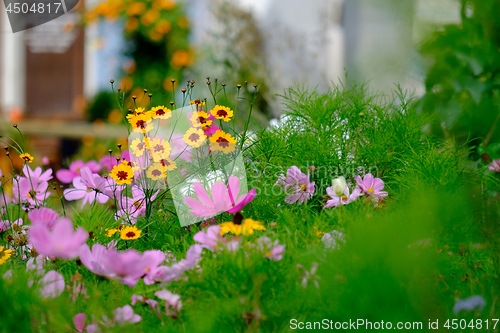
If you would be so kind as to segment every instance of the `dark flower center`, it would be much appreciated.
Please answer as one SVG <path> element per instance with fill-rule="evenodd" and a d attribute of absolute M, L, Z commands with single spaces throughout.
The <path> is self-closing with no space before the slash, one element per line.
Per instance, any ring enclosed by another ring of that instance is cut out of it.
<path fill-rule="evenodd" d="M 161 176 L 162 172 L 160 170 L 156 169 L 155 168 L 152 172 L 152 175 L 156 177 Z"/>
<path fill-rule="evenodd" d="M 156 115 L 161 116 L 165 114 L 165 111 L 163 109 L 159 109 L 157 110 L 156 111 Z"/>
<path fill-rule="evenodd" d="M 142 142 L 138 144 L 137 147 L 138 150 L 143 150 L 145 148 L 146 144 L 143 142 Z"/>
<path fill-rule="evenodd" d="M 207 122 L 207 118 L 200 116 L 199 119 L 201 124 L 205 124 Z"/>
<path fill-rule="evenodd" d="M 133 231 L 129 232 L 126 234 L 126 237 L 131 238 L 135 237 L 135 232 L 131 232 Z"/>
<path fill-rule="evenodd" d="M 229 141 L 226 139 L 222 137 L 219 137 L 216 141 L 218 144 L 219 142 L 220 147 L 227 148 L 229 145 Z"/>
<path fill-rule="evenodd" d="M 146 121 L 142 120 L 138 120 L 136 123 L 136 127 L 139 128 L 140 128 L 144 129 L 146 126 Z"/>
<path fill-rule="evenodd" d="M 164 147 L 160 144 L 157 145 L 152 149 L 156 152 L 164 152 Z"/>
<path fill-rule="evenodd" d="M 121 180 L 126 180 L 128 176 L 128 172 L 124 171 L 118 171 L 117 174 L 118 179 Z"/>
<path fill-rule="evenodd" d="M 200 136 L 200 135 L 196 133 L 192 133 L 189 137 L 188 139 L 193 142 L 195 142 L 199 140 Z"/>
<path fill-rule="evenodd" d="M 226 111 L 222 109 L 219 110 L 215 113 L 220 117 L 227 117 L 228 114 L 227 111 Z"/>

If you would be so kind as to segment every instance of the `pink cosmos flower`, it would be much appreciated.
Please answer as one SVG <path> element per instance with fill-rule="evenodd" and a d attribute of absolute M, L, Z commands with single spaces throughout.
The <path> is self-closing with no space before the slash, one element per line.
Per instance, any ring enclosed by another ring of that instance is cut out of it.
<path fill-rule="evenodd" d="M 109 278 L 116 279 L 130 287 L 133 287 L 139 280 L 143 276 L 149 271 L 153 270 L 164 261 L 165 257 L 163 252 L 155 250 L 146 251 L 142 254 L 132 249 L 127 250 L 122 252 L 118 252 L 113 249 L 109 249 L 106 254 L 102 258 L 101 266 L 105 267 L 108 271 L 108 273 L 104 275 Z"/>
<path fill-rule="evenodd" d="M 355 177 L 356 182 L 364 193 L 370 196 L 374 196 L 380 198 L 386 197 L 389 193 L 382 191 L 384 188 L 384 182 L 379 178 L 374 178 L 372 174 L 369 173 L 364 176 L 363 180 L 360 176 Z"/>
<path fill-rule="evenodd" d="M 43 225 L 48 229 L 52 229 L 59 220 L 59 215 L 54 210 L 44 207 L 36 208 L 32 210 L 28 213 L 28 217 L 32 224 L 35 225 L 39 224 Z"/>
<path fill-rule="evenodd" d="M 219 234 L 221 229 L 219 225 L 209 226 L 206 230 L 201 230 L 194 235 L 193 238 L 196 242 L 201 243 L 202 247 L 207 249 L 211 251 L 215 251 L 221 245 L 225 243 L 226 239 Z"/>
<path fill-rule="evenodd" d="M 123 326 L 127 324 L 133 324 L 138 322 L 142 319 L 140 315 L 134 313 L 133 308 L 129 305 L 125 305 L 124 307 L 118 308 L 117 308 L 113 311 L 114 315 L 114 322 L 118 324 L 119 326 Z"/>
<path fill-rule="evenodd" d="M 145 215 L 146 211 L 146 195 L 143 190 L 138 185 L 133 185 L 131 189 L 132 194 L 132 198 L 125 196 L 119 196 L 118 205 L 119 209 L 116 215 L 116 219 L 123 216 L 127 217 L 133 223 L 140 215 Z M 149 199 L 149 204 L 155 200 L 160 190 L 157 190 Z"/>
<path fill-rule="evenodd" d="M 32 182 L 34 182 L 39 183 L 43 181 L 48 181 L 53 178 L 52 173 L 52 169 L 47 169 L 44 173 L 41 167 L 38 167 L 34 170 L 31 169 L 29 165 L 25 164 L 22 171 L 26 178 L 30 178 Z"/>
<path fill-rule="evenodd" d="M 42 255 L 66 259 L 74 259 L 79 255 L 80 249 L 83 243 L 85 243 L 88 237 L 88 233 L 81 227 L 74 231 L 72 222 L 68 219 L 63 217 L 55 225 L 51 231 L 44 224 L 35 224 L 30 227 L 28 235 L 30 242 L 37 252 Z"/>
<path fill-rule="evenodd" d="M 363 195 L 360 188 L 358 187 L 355 188 L 351 194 L 348 187 L 346 184 L 344 192 L 342 196 L 338 196 L 335 192 L 333 188 L 334 187 L 328 187 L 326 190 L 327 194 L 331 197 L 330 201 L 329 199 L 324 207 L 324 208 L 335 207 L 339 206 L 340 204 L 345 205 L 350 203 L 356 200 L 358 197 Z"/>
<path fill-rule="evenodd" d="M 35 208 L 33 207 L 42 205 L 46 198 L 50 195 L 47 191 L 49 185 L 47 181 L 36 182 L 35 180 L 31 180 L 25 177 L 18 177 L 13 178 L 13 202 L 23 204 L 23 208 L 26 209 Z"/>
<path fill-rule="evenodd" d="M 102 168 L 106 168 L 108 172 L 111 172 L 114 166 L 115 166 L 120 163 L 118 163 L 115 156 L 110 156 L 109 154 L 104 156 L 99 160 L 98 165 Z M 122 160 L 124 158 L 125 160 L 129 162 L 131 161 L 130 156 L 130 152 L 127 150 L 123 151 L 122 150 L 121 156 Z M 99 170 L 95 171 L 92 172 L 98 172 Z"/>
<path fill-rule="evenodd" d="M 73 180 L 73 184 L 74 188 L 69 188 L 64 190 L 63 194 L 66 200 L 70 201 L 82 199 L 82 203 L 81 208 L 83 208 L 86 203 L 92 204 L 95 200 L 100 203 L 103 204 L 107 202 L 109 198 L 108 196 L 102 193 L 99 189 L 103 189 L 107 187 L 105 180 L 99 175 L 91 172 L 90 168 L 84 166 L 81 170 L 81 177 L 75 177 Z"/>
<path fill-rule="evenodd" d="M 491 165 L 488 166 L 488 169 L 494 172 L 500 172 L 500 159 L 496 159 L 498 160 L 493 160 L 491 164 Z"/>
<path fill-rule="evenodd" d="M 50 164 L 50 161 L 48 157 L 47 156 L 43 156 L 41 161 L 42 165 L 46 166 Z"/>
<path fill-rule="evenodd" d="M 92 252 L 87 244 L 83 244 L 80 249 L 79 257 L 84 266 L 88 268 L 92 272 L 97 275 L 104 276 L 109 275 L 109 270 L 103 265 L 104 261 L 103 257 L 108 253 L 108 249 L 104 246 L 97 243 L 92 246 Z"/>
<path fill-rule="evenodd" d="M 262 251 L 264 252 L 264 257 L 265 257 L 272 260 L 277 261 L 281 260 L 283 258 L 283 254 L 285 249 L 285 245 L 280 245 L 278 240 L 275 240 L 273 243 L 269 237 L 265 236 L 266 237 L 261 237 L 257 239 L 257 248 Z"/>
<path fill-rule="evenodd" d="M 85 314 L 83 313 L 79 313 L 73 317 L 73 322 L 76 329 L 80 333 L 84 331 L 86 327 L 86 322 L 87 318 Z"/>
<path fill-rule="evenodd" d="M 40 291 L 43 298 L 53 298 L 57 297 L 61 295 L 65 288 L 65 282 L 63 276 L 59 273 L 51 269 L 38 283 L 42 286 Z"/>
<path fill-rule="evenodd" d="M 9 220 L 0 220 L 0 232 L 4 232 L 10 229 L 11 225 Z"/>
<path fill-rule="evenodd" d="M 157 282 L 169 282 L 181 279 L 185 272 L 194 268 L 198 264 L 201 259 L 201 255 L 203 247 L 198 244 L 193 244 L 188 250 L 186 254 L 186 259 L 183 259 L 177 263 L 174 263 L 171 267 L 165 266 L 159 266 L 149 271 L 144 278 L 145 284 L 150 285 Z"/>
<path fill-rule="evenodd" d="M 211 187 L 211 197 L 206 191 L 202 184 L 198 182 L 192 186 L 197 197 L 198 201 L 191 197 L 184 198 L 184 202 L 191 208 L 190 213 L 195 216 L 200 217 L 206 217 L 217 214 L 222 212 L 233 213 L 239 212 L 243 207 L 254 199 L 256 195 L 256 191 L 254 188 L 246 194 L 238 197 L 240 190 L 240 182 L 239 177 L 229 176 L 228 186 L 221 182 L 214 183 Z"/>
<path fill-rule="evenodd" d="M 275 184 L 281 186 L 286 192 L 290 193 L 285 199 L 285 203 L 292 204 L 298 201 L 298 204 L 307 203 L 308 199 L 312 198 L 315 191 L 315 182 L 310 182 L 310 176 L 303 173 L 300 170 L 297 166 L 293 166 L 287 170 L 287 176 L 281 174 Z"/>
<path fill-rule="evenodd" d="M 165 310 L 166 308 L 166 315 L 169 316 L 174 316 L 180 311 L 182 307 L 182 303 L 180 295 L 176 294 L 174 294 L 166 289 L 162 289 L 162 290 L 157 291 L 153 294 L 159 298 L 166 301 Z"/>
<path fill-rule="evenodd" d="M 72 182 L 75 178 L 81 176 L 81 168 L 88 167 L 93 173 L 97 173 L 101 170 L 101 166 L 95 161 L 90 161 L 86 163 L 81 160 L 78 160 L 73 162 L 69 165 L 69 169 L 61 169 L 56 172 L 57 179 L 63 183 L 68 184 Z"/>

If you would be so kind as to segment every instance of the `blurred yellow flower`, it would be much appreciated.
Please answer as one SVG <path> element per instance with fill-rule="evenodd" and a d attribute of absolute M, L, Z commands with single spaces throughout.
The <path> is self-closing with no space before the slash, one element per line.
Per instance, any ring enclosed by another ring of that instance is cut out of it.
<path fill-rule="evenodd" d="M 180 49 L 180 50 L 175 51 L 173 55 L 172 56 L 171 64 L 175 69 L 179 69 L 186 66 L 190 64 L 191 60 L 191 56 L 189 52 L 185 50 Z"/>
<path fill-rule="evenodd" d="M 252 219 L 248 218 L 243 221 L 243 224 L 235 224 L 232 222 L 225 222 L 220 224 L 221 229 L 220 234 L 223 235 L 229 232 L 237 236 L 242 234 L 245 236 L 253 235 L 255 230 L 265 230 L 267 229 L 263 226 L 263 222 L 255 221 Z"/>
<path fill-rule="evenodd" d="M 12 252 L 14 252 L 10 249 L 4 250 L 4 246 L 0 247 L 0 265 L 4 264 L 12 255 Z"/>
<path fill-rule="evenodd" d="M 135 17 L 129 17 L 125 24 L 125 29 L 127 32 L 131 32 L 136 31 L 139 25 L 139 20 Z"/>
<path fill-rule="evenodd" d="M 149 26 L 155 22 L 159 17 L 159 12 L 155 10 L 151 9 L 141 16 L 141 24 L 142 22 L 145 26 Z"/>
<path fill-rule="evenodd" d="M 155 30 L 160 34 L 166 34 L 171 30 L 171 26 L 170 22 L 164 19 L 158 21 L 155 26 Z"/>
<path fill-rule="evenodd" d="M 33 156 L 28 153 L 24 153 L 19 156 L 23 161 L 24 159 L 25 163 L 30 163 L 34 160 Z"/>
<path fill-rule="evenodd" d="M 140 1 L 135 1 L 128 6 L 126 12 L 128 16 L 136 16 L 140 15 L 145 11 L 147 7 L 145 3 Z"/>

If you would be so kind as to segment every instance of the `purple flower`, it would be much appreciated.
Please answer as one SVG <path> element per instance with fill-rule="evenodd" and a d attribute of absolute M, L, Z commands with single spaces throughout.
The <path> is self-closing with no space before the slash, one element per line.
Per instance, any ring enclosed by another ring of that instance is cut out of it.
<path fill-rule="evenodd" d="M 496 159 L 498 160 L 493 160 L 491 164 L 488 167 L 488 169 L 494 172 L 500 172 L 500 159 Z"/>
<path fill-rule="evenodd" d="M 52 229 L 59 220 L 59 216 L 56 212 L 49 208 L 42 207 L 40 208 L 36 208 L 32 210 L 28 213 L 28 217 L 33 225 L 37 225 L 40 224 L 44 226 L 48 229 Z"/>
<path fill-rule="evenodd" d="M 153 294 L 159 298 L 166 301 L 166 314 L 167 316 L 171 315 L 175 315 L 182 307 L 182 303 L 180 295 L 176 294 L 174 294 L 166 289 L 162 289 L 162 290 L 157 291 Z M 171 310 L 175 310 L 172 313 Z"/>
<path fill-rule="evenodd" d="M 207 249 L 211 251 L 215 251 L 215 249 L 219 248 L 222 243 L 224 245 L 225 239 L 220 233 L 221 229 L 219 225 L 209 226 L 206 230 L 201 230 L 194 235 L 193 238 L 196 242 L 201 243 L 202 247 Z"/>
<path fill-rule="evenodd" d="M 80 249 L 83 243 L 85 243 L 88 237 L 88 233 L 81 227 L 74 231 L 72 222 L 68 219 L 63 217 L 55 225 L 51 231 L 44 224 L 34 224 L 29 230 L 29 241 L 38 253 L 46 256 L 67 259 L 74 259 L 79 255 Z"/>
<path fill-rule="evenodd" d="M 39 282 L 42 287 L 40 291 L 43 298 L 54 298 L 60 296 L 64 290 L 65 286 L 65 282 L 63 276 L 59 273 L 51 269 Z"/>
<path fill-rule="evenodd" d="M 191 197 L 184 198 L 184 202 L 191 208 L 190 213 L 195 216 L 200 217 L 208 217 L 222 212 L 233 213 L 239 212 L 243 207 L 254 199 L 256 195 L 256 191 L 254 188 L 246 194 L 239 196 L 240 190 L 240 179 L 234 176 L 230 176 L 228 182 L 228 186 L 221 182 L 214 183 L 211 187 L 211 197 L 200 182 L 194 183 L 193 188 L 198 200 L 198 201 Z"/>
<path fill-rule="evenodd" d="M 96 173 L 101 170 L 101 166 L 95 161 L 90 161 L 86 163 L 81 160 L 78 160 L 73 162 L 69 165 L 69 169 L 61 169 L 56 172 L 57 179 L 63 183 L 68 184 L 72 182 L 75 178 L 81 176 L 81 168 L 88 167 L 92 172 Z"/>
<path fill-rule="evenodd" d="M 486 302 L 482 296 L 477 295 L 461 300 L 457 300 L 454 306 L 453 311 L 455 315 L 459 314 L 462 310 L 468 311 L 472 311 L 477 310 L 482 311 L 486 304 Z"/>
<path fill-rule="evenodd" d="M 75 315 L 73 318 L 73 322 L 75 327 L 78 332 L 82 332 L 85 330 L 86 326 L 86 322 L 87 318 L 85 314 L 83 313 L 82 313 Z"/>
<path fill-rule="evenodd" d="M 52 169 L 47 169 L 44 173 L 41 167 L 38 167 L 34 170 L 31 169 L 29 165 L 25 164 L 23 168 L 23 174 L 24 174 L 26 178 L 30 178 L 33 182 L 39 183 L 43 181 L 48 181 L 53 178 L 52 175 Z"/>
<path fill-rule="evenodd" d="M 125 305 L 125 306 L 121 308 L 117 308 L 113 311 L 114 315 L 114 320 L 118 325 L 123 326 L 127 324 L 131 324 L 139 322 L 142 319 L 140 315 L 134 313 L 133 308 L 129 305 Z"/>
<path fill-rule="evenodd" d="M 312 198 L 315 191 L 315 182 L 310 182 L 309 174 L 303 174 L 297 166 L 293 166 L 287 170 L 287 176 L 281 174 L 275 184 L 281 186 L 289 195 L 285 199 L 285 203 L 292 204 L 298 202 L 299 204 L 306 203 L 308 199 Z"/>
<path fill-rule="evenodd" d="M 144 303 L 146 299 L 144 296 L 133 294 L 131 298 L 131 305 L 134 306 L 137 302 Z"/>
<path fill-rule="evenodd" d="M 97 243 L 92 246 L 92 252 L 88 245 L 84 244 L 81 246 L 79 256 L 81 261 L 84 265 L 86 267 L 92 272 L 97 275 L 104 276 L 108 275 L 109 272 L 103 264 L 103 257 L 108 253 L 108 249 L 104 246 Z"/>
<path fill-rule="evenodd" d="M 335 207 L 339 206 L 340 204 L 345 205 L 350 203 L 354 201 L 360 196 L 362 196 L 361 188 L 357 187 L 355 188 L 351 194 L 348 187 L 346 184 L 344 191 L 341 196 L 338 196 L 333 187 L 328 187 L 326 190 L 327 194 L 333 199 L 328 200 L 324 208 Z"/>
<path fill-rule="evenodd" d="M 364 193 L 370 196 L 374 196 L 380 198 L 386 197 L 389 193 L 382 191 L 384 188 L 384 182 L 379 178 L 374 178 L 372 174 L 369 173 L 364 176 L 363 180 L 360 176 L 355 177 L 356 182 Z"/>
<path fill-rule="evenodd" d="M 345 243 L 345 236 L 343 233 L 336 230 L 334 230 L 330 232 L 323 235 L 322 240 L 325 246 L 325 248 L 335 250 L 340 248 L 340 242 Z"/>
<path fill-rule="evenodd" d="M 133 221 L 140 216 L 145 214 L 146 210 L 146 195 L 142 189 L 139 186 L 135 185 L 131 187 L 132 194 L 132 198 L 124 196 L 120 196 L 119 205 L 119 210 L 117 213 L 117 220 L 119 217 L 126 216 Z M 149 199 L 150 203 L 155 200 L 159 192 L 158 189 Z"/>
<path fill-rule="evenodd" d="M 101 192 L 106 188 L 106 183 L 104 179 L 100 175 L 92 173 L 89 167 L 85 167 L 81 169 L 81 177 L 75 177 L 73 180 L 73 184 L 74 188 L 65 189 L 63 193 L 66 200 L 70 201 L 82 199 L 82 203 L 81 208 L 83 208 L 86 203 L 92 204 L 94 202 L 94 198 L 98 202 L 102 204 L 108 201 L 109 197 Z"/>
<path fill-rule="evenodd" d="M 257 239 L 257 248 L 262 251 L 264 252 L 264 256 L 269 259 L 276 261 L 278 261 L 282 259 L 285 248 L 285 245 L 280 245 L 278 240 L 275 240 L 273 243 L 269 237 L 265 236 L 266 237 L 261 237 Z"/>
<path fill-rule="evenodd" d="M 4 232 L 11 228 L 10 222 L 9 220 L 0 220 L 0 232 Z"/>
<path fill-rule="evenodd" d="M 102 266 L 107 268 L 108 272 L 105 276 L 109 278 L 115 278 L 127 286 L 132 287 L 137 283 L 139 279 L 149 271 L 153 270 L 164 261 L 165 256 L 163 252 L 156 250 L 146 251 L 142 254 L 132 249 L 127 250 L 122 252 L 118 252 L 113 249 L 109 249 L 106 254 L 102 258 Z"/>
<path fill-rule="evenodd" d="M 115 166 L 120 163 L 116 161 L 116 157 L 108 155 L 105 155 L 99 160 L 98 164 L 101 168 L 105 168 L 109 172 L 111 172 L 114 166 Z M 123 151 L 120 158 L 124 159 L 129 162 L 131 161 L 129 151 Z M 95 171 L 93 172 L 98 172 L 99 170 Z"/>

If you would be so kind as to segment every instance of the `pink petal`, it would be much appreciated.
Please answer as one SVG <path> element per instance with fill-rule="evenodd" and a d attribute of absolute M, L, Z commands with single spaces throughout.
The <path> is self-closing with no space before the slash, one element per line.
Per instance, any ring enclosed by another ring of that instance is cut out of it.
<path fill-rule="evenodd" d="M 228 185 L 228 192 L 229 198 L 231 203 L 235 203 L 238 196 L 240 192 L 240 180 L 239 178 L 234 176 L 230 176 L 229 178 Z"/>
<path fill-rule="evenodd" d="M 198 199 L 201 203 L 208 207 L 213 207 L 214 205 L 211 199 L 205 189 L 201 183 L 198 182 L 193 185 L 193 188 Z"/>
<path fill-rule="evenodd" d="M 235 213 L 240 211 L 243 207 L 249 203 L 256 197 L 257 193 L 256 194 L 256 189 L 253 189 L 249 191 L 247 195 L 243 197 L 243 200 L 242 200 L 237 204 L 230 209 L 225 212 L 229 213 Z"/>
<path fill-rule="evenodd" d="M 73 321 L 74 325 L 78 332 L 83 332 L 83 331 L 85 328 L 85 323 L 87 318 L 85 314 L 83 313 L 79 313 L 81 314 L 78 314 L 73 317 Z"/>

